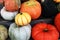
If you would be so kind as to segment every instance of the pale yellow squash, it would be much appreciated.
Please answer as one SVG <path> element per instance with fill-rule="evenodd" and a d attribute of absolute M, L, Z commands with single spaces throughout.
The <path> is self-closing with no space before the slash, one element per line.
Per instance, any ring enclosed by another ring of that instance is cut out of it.
<path fill-rule="evenodd" d="M 23 12 L 18 14 L 17 14 L 15 18 L 15 23 L 18 25 L 22 25 L 20 26 L 25 25 L 26 25 L 30 23 L 31 21 L 31 16 L 27 13 Z"/>

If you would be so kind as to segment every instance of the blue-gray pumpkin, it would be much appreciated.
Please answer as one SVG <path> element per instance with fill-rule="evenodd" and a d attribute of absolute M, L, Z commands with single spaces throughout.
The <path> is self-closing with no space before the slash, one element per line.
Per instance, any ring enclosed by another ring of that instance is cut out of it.
<path fill-rule="evenodd" d="M 13 22 L 10 26 L 9 31 L 9 36 L 11 39 L 12 40 L 29 40 L 29 39 L 31 35 L 31 25 L 29 24 L 25 26 L 21 26 L 21 27 L 18 26 L 14 23 Z"/>

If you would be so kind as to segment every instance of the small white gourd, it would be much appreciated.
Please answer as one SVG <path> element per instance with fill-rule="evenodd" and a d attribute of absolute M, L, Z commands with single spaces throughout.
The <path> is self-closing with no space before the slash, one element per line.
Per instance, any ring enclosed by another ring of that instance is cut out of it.
<path fill-rule="evenodd" d="M 31 35 L 31 25 L 29 24 L 25 26 L 19 27 L 14 23 L 13 22 L 10 26 L 9 31 L 9 35 L 11 39 L 12 40 L 29 40 L 29 39 Z"/>
<path fill-rule="evenodd" d="M 16 15 L 18 12 L 19 11 L 10 12 L 5 10 L 5 8 L 4 6 L 1 10 L 1 15 L 3 19 L 8 20 L 13 20 Z"/>

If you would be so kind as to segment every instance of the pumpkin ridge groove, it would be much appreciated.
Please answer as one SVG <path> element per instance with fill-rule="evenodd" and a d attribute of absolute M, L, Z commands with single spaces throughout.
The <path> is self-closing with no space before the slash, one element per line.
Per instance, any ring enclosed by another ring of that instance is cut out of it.
<path fill-rule="evenodd" d="M 22 17 L 21 16 L 22 24 L 23 25 L 24 25 Z"/>
<path fill-rule="evenodd" d="M 19 24 L 18 20 L 17 21 L 18 25 L 19 25 Z M 19 18 L 20 14 L 18 17 L 17 20 L 18 18 Z"/>
<path fill-rule="evenodd" d="M 27 36 L 27 32 L 25 28 L 25 32 Z M 26 38 L 27 40 L 28 35 Z"/>
<path fill-rule="evenodd" d="M 25 19 L 26 17 L 27 23 L 29 22 L 26 16 L 24 14 Z"/>

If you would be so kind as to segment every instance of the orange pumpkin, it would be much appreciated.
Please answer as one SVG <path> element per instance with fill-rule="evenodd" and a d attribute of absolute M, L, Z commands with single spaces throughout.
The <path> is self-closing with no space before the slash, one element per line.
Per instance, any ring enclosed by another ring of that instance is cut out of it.
<path fill-rule="evenodd" d="M 30 23 L 31 22 L 31 18 L 29 14 L 24 12 L 17 14 L 15 18 L 15 23 L 18 25 L 22 25 L 20 26 L 25 25 L 26 25 Z"/>
<path fill-rule="evenodd" d="M 59 36 L 59 33 L 55 27 L 56 26 L 50 25 L 52 24 L 43 23 L 39 23 L 35 25 L 34 25 L 32 29 L 32 38 L 35 40 L 58 40 Z"/>
<path fill-rule="evenodd" d="M 60 3 L 60 0 L 53 0 L 57 3 Z"/>
<path fill-rule="evenodd" d="M 60 13 L 58 13 L 55 18 L 54 22 L 59 32 L 60 32 Z"/>
<path fill-rule="evenodd" d="M 0 0 L 0 4 L 3 3 L 3 0 Z"/>
<path fill-rule="evenodd" d="M 32 19 L 36 19 L 39 18 L 40 14 L 41 16 L 41 4 L 37 1 L 28 1 L 23 3 L 22 3 L 21 7 L 20 12 L 26 12 L 30 14 Z"/>
<path fill-rule="evenodd" d="M 14 11 L 18 10 L 18 4 L 20 4 L 20 1 L 18 0 L 4 0 L 5 2 L 5 6 L 6 10 L 10 11 Z"/>

